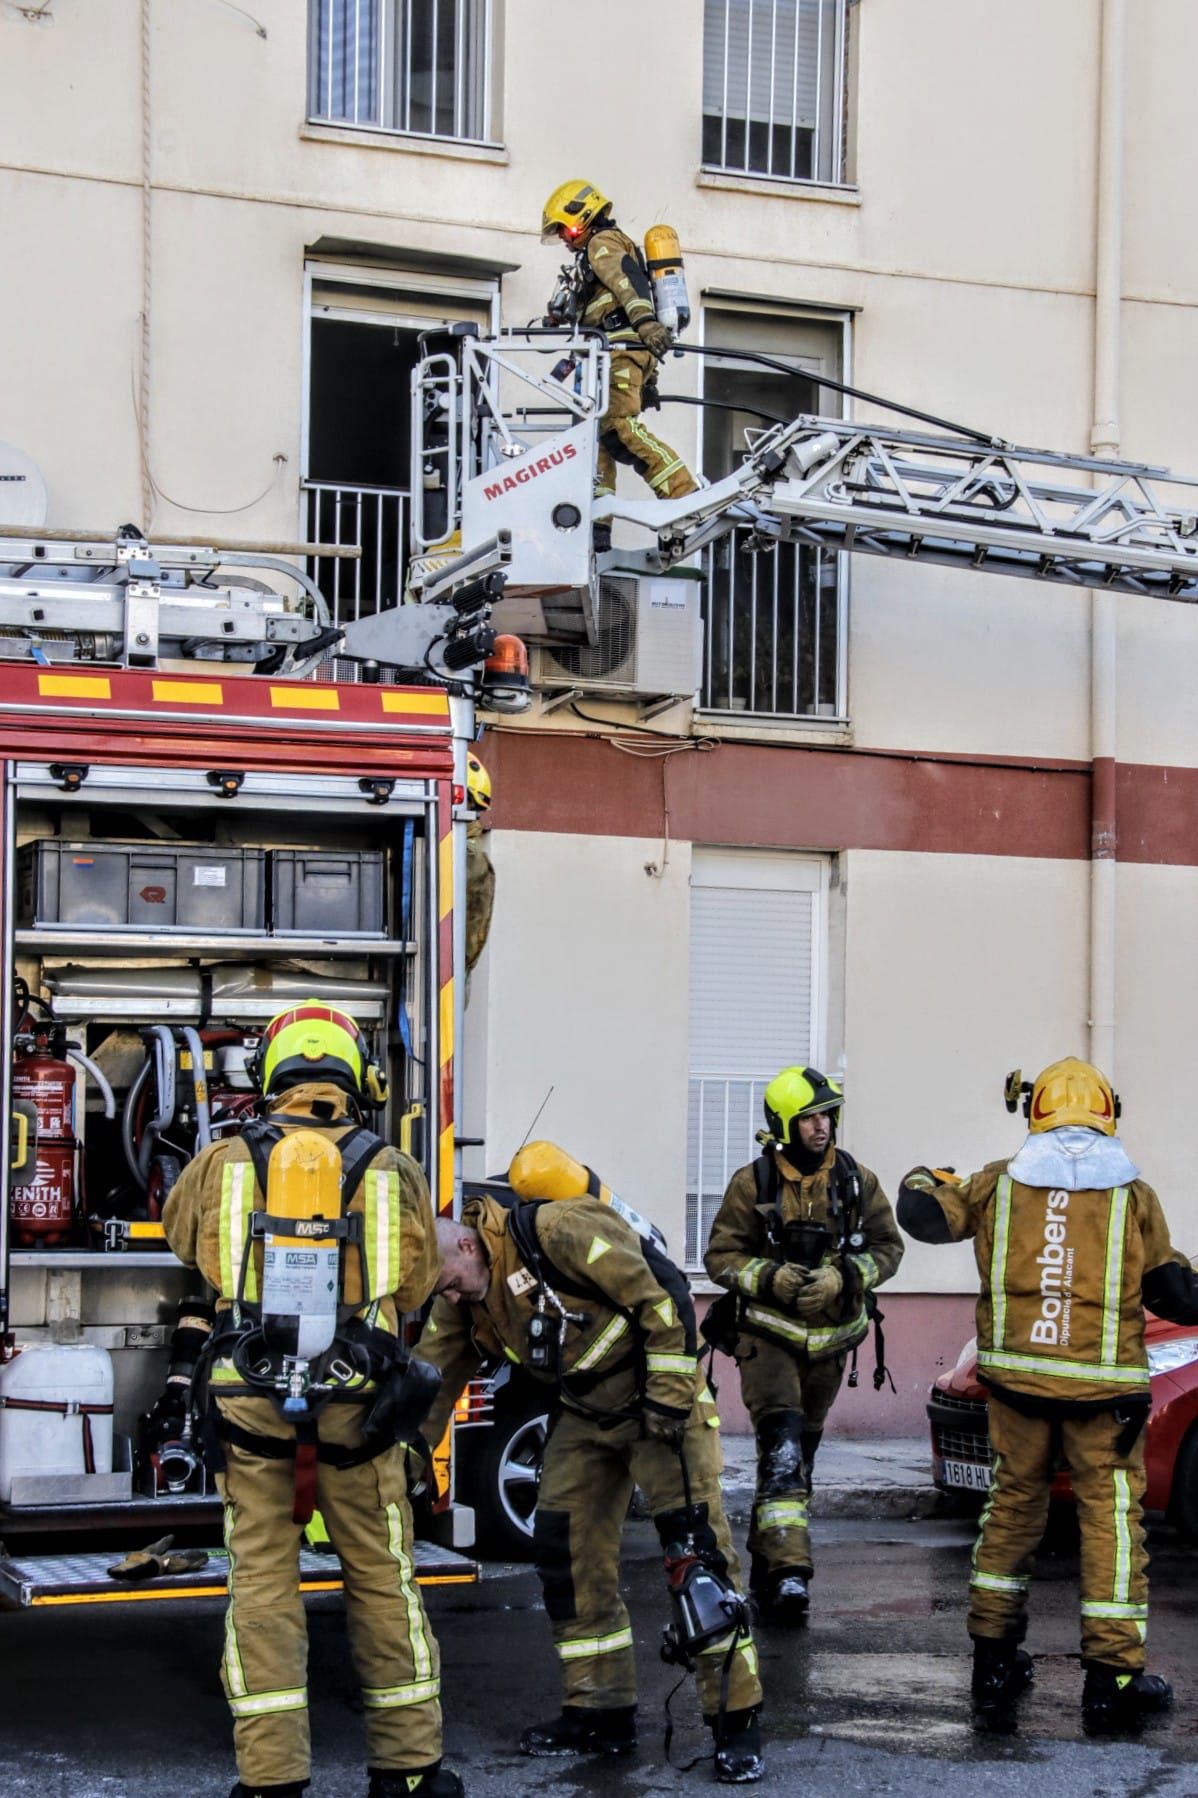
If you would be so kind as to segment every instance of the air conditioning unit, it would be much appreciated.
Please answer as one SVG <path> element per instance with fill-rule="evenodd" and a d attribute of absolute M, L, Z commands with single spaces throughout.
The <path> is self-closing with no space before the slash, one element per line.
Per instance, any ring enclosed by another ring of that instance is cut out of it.
<path fill-rule="evenodd" d="M 696 694 L 701 681 L 702 627 L 697 580 L 664 577 L 604 576 L 600 584 L 595 644 L 542 646 L 533 652 L 532 685 L 538 689 L 598 692 L 638 699 L 688 698 Z"/>

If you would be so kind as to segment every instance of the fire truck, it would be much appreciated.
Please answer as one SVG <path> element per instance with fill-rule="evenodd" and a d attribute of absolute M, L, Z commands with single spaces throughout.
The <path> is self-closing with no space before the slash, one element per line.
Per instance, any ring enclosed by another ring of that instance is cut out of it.
<path fill-rule="evenodd" d="M 486 338 L 465 326 L 429 335 L 413 378 L 413 513 L 408 602 L 337 630 L 310 572 L 338 551 L 322 545 L 223 546 L 6 526 L 0 533 L 0 989 L 0 1071 L 11 1132 L 0 1132 L 0 1331 L 6 1343 L 59 1351 L 45 1390 L 17 1391 L 22 1352 L 0 1367 L 0 1599 L 18 1605 L 117 1598 L 93 1542 L 212 1530 L 217 1504 L 188 1441 L 149 1430 L 196 1284 L 161 1241 L 160 1205 L 188 1155 L 242 1118 L 252 1101 L 244 1061 L 257 1031 L 285 1003 L 316 994 L 353 1010 L 390 1071 L 392 1098 L 379 1127 L 423 1161 L 437 1207 L 450 1209 L 461 1189 L 453 1079 L 463 1000 L 464 769 L 478 705 L 516 711 L 529 703 L 522 642 L 594 648 L 614 590 L 641 611 L 697 610 L 698 552 L 734 529 L 762 555 L 783 541 L 1173 600 L 1198 599 L 1198 511 L 1177 501 L 1195 486 L 1165 469 L 1025 448 L 918 416 L 919 430 L 808 415 L 748 432 L 742 462 L 727 478 L 676 501 L 592 495 L 599 424 L 607 403 L 609 354 L 598 333 L 535 327 Z M 439 1540 L 423 1544 L 425 1577 L 465 1579 L 474 1520 L 461 1492 L 494 1497 L 510 1540 L 529 1531 L 544 1412 L 503 1368 L 471 1389 L 460 1409 L 457 1458 L 442 1445 Z M 220 1590 L 224 1573 L 215 1554 L 204 1571 L 154 1585 L 167 1594 Z M 301 1577 L 314 1590 L 336 1585 L 336 1562 L 305 1554 Z M 71 1472 L 54 1463 L 51 1441 L 69 1449 Z"/>

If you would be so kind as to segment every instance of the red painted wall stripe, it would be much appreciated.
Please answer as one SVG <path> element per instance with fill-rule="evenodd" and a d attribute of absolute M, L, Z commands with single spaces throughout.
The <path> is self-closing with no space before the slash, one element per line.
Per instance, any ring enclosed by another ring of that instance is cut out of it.
<path fill-rule="evenodd" d="M 1089 763 L 911 752 L 724 743 L 710 752 L 692 751 L 662 759 L 625 755 L 599 736 L 514 730 L 489 731 L 485 753 L 496 791 L 490 820 L 495 828 L 654 838 L 663 834 L 663 780 L 668 792 L 671 837 L 732 846 L 807 849 L 861 849 L 1085 860 L 1091 853 L 1091 771 Z M 1198 866 L 1198 770 L 1121 763 L 1115 770 L 1118 805 L 1118 858 L 1130 862 Z"/>

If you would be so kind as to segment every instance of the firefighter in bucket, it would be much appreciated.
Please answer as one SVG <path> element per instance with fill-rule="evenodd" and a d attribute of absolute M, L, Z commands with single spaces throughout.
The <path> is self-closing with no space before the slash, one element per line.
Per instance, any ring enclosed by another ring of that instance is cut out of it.
<path fill-rule="evenodd" d="M 204 1417 L 206 1455 L 219 1480 L 229 1558 L 229 1598 L 221 1676 L 233 1716 L 239 1780 L 232 1798 L 294 1798 L 310 1778 L 306 1623 L 296 1577 L 301 1536 L 317 1505 L 343 1565 L 350 1649 L 362 1690 L 372 1798 L 456 1798 L 464 1786 L 441 1766 L 439 1654 L 414 1576 L 404 1443 L 416 1437 L 437 1385 L 436 1372 L 406 1354 L 398 1334 L 400 1318 L 428 1298 L 438 1273 L 434 1223 L 427 1186 L 420 1167 L 361 1124 L 363 1111 L 386 1100 L 385 1082 L 353 1017 L 314 1000 L 277 1015 L 260 1040 L 254 1066 L 265 1102 L 265 1117 L 200 1152 L 169 1197 L 163 1219 L 169 1245 L 184 1264 L 197 1266 L 219 1295 L 216 1323 L 196 1396 Z"/>

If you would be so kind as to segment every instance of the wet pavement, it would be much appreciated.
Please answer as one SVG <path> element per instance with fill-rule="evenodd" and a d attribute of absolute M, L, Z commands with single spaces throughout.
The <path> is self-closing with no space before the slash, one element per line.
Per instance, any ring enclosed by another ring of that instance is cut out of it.
<path fill-rule="evenodd" d="M 770 1773 L 760 1789 L 821 1798 L 851 1794 L 1050 1794 L 1057 1798 L 1189 1798 L 1198 1788 L 1198 1681 L 1192 1673 L 1198 1553 L 1163 1530 L 1153 1540 L 1150 1664 L 1174 1682 L 1179 1708 L 1137 1741 L 1093 1744 L 1080 1734 L 1075 1558 L 1067 1551 L 1042 1556 L 1032 1596 L 1036 1683 L 1021 1707 L 1021 1732 L 1015 1739 L 981 1739 L 971 1730 L 967 1697 L 969 1658 L 963 1623 L 971 1528 L 967 1521 L 876 1522 L 826 1520 L 817 1526 L 815 1608 L 806 1630 L 759 1636 L 768 1706 Z M 228 1719 L 216 1676 L 222 1607 L 210 1601 L 188 1605 L 95 1606 L 89 1612 L 49 1610 L 0 1617 L 0 1793 L 10 1798 L 224 1798 L 233 1779 Z M 463 1774 L 470 1795 L 545 1793 L 560 1798 L 700 1792 L 712 1789 L 709 1766 L 684 1773 L 667 1769 L 662 1759 L 662 1704 L 675 1676 L 656 1656 L 666 1605 L 652 1529 L 634 1522 L 626 1536 L 625 1582 L 639 1649 L 642 1745 L 636 1760 L 605 1765 L 524 1761 L 513 1749 L 520 1728 L 556 1711 L 557 1668 L 530 1570 L 490 1567 L 479 1586 L 434 1589 L 428 1603 L 443 1649 L 448 1761 Z M 339 1601 L 321 1599 L 310 1608 L 312 1718 L 316 1772 L 311 1798 L 364 1798 L 360 1711 L 345 1648 Z M 709 1748 L 689 1685 L 676 1696 L 674 1757 L 680 1761 Z"/>

